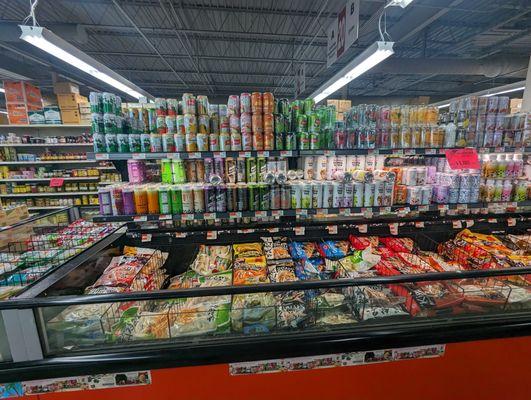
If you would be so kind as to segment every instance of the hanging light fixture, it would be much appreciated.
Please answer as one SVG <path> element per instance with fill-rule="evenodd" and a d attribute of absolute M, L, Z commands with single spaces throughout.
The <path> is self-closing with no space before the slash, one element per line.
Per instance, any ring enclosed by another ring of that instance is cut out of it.
<path fill-rule="evenodd" d="M 22 34 L 19 38 L 29 43 L 92 76 L 117 89 L 137 99 L 144 97 L 148 99 L 153 99 L 154 97 L 134 84 L 104 65 L 99 62 L 47 29 L 39 26 L 34 26 L 20 25 Z"/>
<path fill-rule="evenodd" d="M 314 99 L 316 104 L 317 103 L 358 77 L 378 64 L 394 54 L 393 48 L 394 42 L 378 41 L 370 46 L 364 51 L 350 62 L 310 96 Z"/>

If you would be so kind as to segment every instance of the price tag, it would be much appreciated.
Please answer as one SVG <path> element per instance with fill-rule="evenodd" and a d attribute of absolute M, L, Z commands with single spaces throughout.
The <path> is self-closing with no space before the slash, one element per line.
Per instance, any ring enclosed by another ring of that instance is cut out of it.
<path fill-rule="evenodd" d="M 172 215 L 168 214 L 164 214 L 159 216 L 159 220 L 170 220 L 172 219 Z"/>
<path fill-rule="evenodd" d="M 367 224 L 363 224 L 361 225 L 357 225 L 357 227 L 360 233 L 367 233 L 368 227 L 368 225 Z"/>
<path fill-rule="evenodd" d="M 418 221 L 416 222 L 415 223 L 415 227 L 418 228 L 424 228 L 425 225 L 423 221 Z"/>
<path fill-rule="evenodd" d="M 338 229 L 337 225 L 333 225 L 331 226 L 327 226 L 328 233 L 331 234 L 337 234 L 338 230 Z"/>
<path fill-rule="evenodd" d="M 377 155 L 379 154 L 379 150 L 377 149 L 368 149 L 367 152 L 368 155 L 372 155 L 373 154 Z"/>
<path fill-rule="evenodd" d="M 416 154 L 416 150 L 414 149 L 406 149 L 404 152 L 405 155 L 414 155 Z"/>
<path fill-rule="evenodd" d="M 425 149 L 425 154 L 428 155 L 433 155 L 437 154 L 437 149 Z"/>
<path fill-rule="evenodd" d="M 248 158 L 251 157 L 251 152 L 249 151 L 245 151 L 247 152 L 239 152 L 239 156 L 242 157 Z"/>
<path fill-rule="evenodd" d="M 504 148 L 506 147 L 496 147 L 495 149 L 495 153 L 504 153 L 506 149 Z"/>
<path fill-rule="evenodd" d="M 278 217 L 283 216 L 284 213 L 283 210 L 272 210 L 271 212 L 271 216 Z"/>
<path fill-rule="evenodd" d="M 64 178 L 51 178 L 49 185 L 51 187 L 59 187 L 63 186 L 64 182 Z"/>
<path fill-rule="evenodd" d="M 497 219 L 495 218 L 489 218 L 488 221 L 488 223 L 492 223 L 493 224 L 497 223 Z"/>
<path fill-rule="evenodd" d="M 204 212 L 203 217 L 205 220 L 210 219 L 215 219 L 216 217 L 216 213 L 205 213 Z"/>
<path fill-rule="evenodd" d="M 168 153 L 167 156 L 169 159 L 179 159 L 181 158 L 181 154 L 179 153 Z"/>
<path fill-rule="evenodd" d="M 257 217 L 262 218 L 267 217 L 267 211 L 255 211 L 255 217 Z"/>
<path fill-rule="evenodd" d="M 181 220 L 184 221 L 193 221 L 195 216 L 194 214 L 182 214 L 181 216 Z"/>
<path fill-rule="evenodd" d="M 249 229 L 245 229 L 237 230 L 238 233 L 246 234 L 249 233 L 254 233 L 255 231 L 254 229 L 248 228 Z"/>
<path fill-rule="evenodd" d="M 508 218 L 507 221 L 508 226 L 516 226 L 517 220 L 516 222 L 516 218 Z"/>
<path fill-rule="evenodd" d="M 288 157 L 292 156 L 292 151 L 280 151 L 280 156 L 283 157 Z"/>
<path fill-rule="evenodd" d="M 257 153 L 257 157 L 269 157 L 269 151 L 258 151 Z"/>
<path fill-rule="evenodd" d="M 390 223 L 389 225 L 390 233 L 393 235 L 397 235 L 398 233 L 398 223 Z"/>
<path fill-rule="evenodd" d="M 146 159 L 146 154 L 144 153 L 132 153 L 132 158 L 135 159 Z"/>
<path fill-rule="evenodd" d="M 509 204 L 508 202 L 508 207 L 515 208 L 517 208 L 518 204 L 517 202 L 510 202 Z"/>
<path fill-rule="evenodd" d="M 466 227 L 468 228 L 473 226 L 474 224 L 474 220 L 466 220 Z"/>
<path fill-rule="evenodd" d="M 450 149 L 446 151 L 446 158 L 450 167 L 452 170 L 467 169 L 475 169 L 477 170 L 481 168 L 477 151 L 473 148 L 466 148 L 462 149 Z"/>
<path fill-rule="evenodd" d="M 133 219 L 134 222 L 143 222 L 147 221 L 147 216 L 143 215 L 145 216 L 134 216 Z"/>
<path fill-rule="evenodd" d="M 429 211 L 429 206 L 427 205 L 419 205 L 418 208 L 419 211 Z"/>
<path fill-rule="evenodd" d="M 385 206 L 387 207 L 380 207 L 380 212 L 383 213 L 390 213 L 391 211 L 391 207 L 389 206 Z"/>
<path fill-rule="evenodd" d="M 296 209 L 296 215 L 307 216 L 308 214 L 308 210 L 306 209 Z"/>
<path fill-rule="evenodd" d="M 95 155 L 95 159 L 98 160 L 109 160 L 109 154 L 107 153 L 96 153 Z"/>
<path fill-rule="evenodd" d="M 370 210 L 365 211 L 363 214 L 365 218 L 370 219 L 373 217 L 373 213 L 372 210 L 368 209 Z"/>
<path fill-rule="evenodd" d="M 327 150 L 326 150 L 322 153 L 326 156 L 335 156 L 335 151 Z"/>
<path fill-rule="evenodd" d="M 172 234 L 174 235 L 173 236 L 177 238 L 185 238 L 187 237 L 187 233 L 185 232 L 176 232 Z"/>
<path fill-rule="evenodd" d="M 448 210 L 448 205 L 446 204 L 438 204 L 437 207 L 437 209 L 441 211 L 442 210 Z"/>
<path fill-rule="evenodd" d="M 457 215 L 458 213 L 456 209 L 449 209 L 447 212 L 448 215 L 453 216 Z"/>
<path fill-rule="evenodd" d="M 294 228 L 295 235 L 300 236 L 301 236 L 305 234 L 305 227 L 299 226 Z"/>
<path fill-rule="evenodd" d="M 404 207 L 397 210 L 397 214 L 399 217 L 403 217 L 408 213 L 411 211 L 409 207 Z"/>
<path fill-rule="evenodd" d="M 489 149 L 487 148 L 480 148 L 479 150 L 479 154 L 480 153 L 482 154 L 489 153 Z"/>
<path fill-rule="evenodd" d="M 142 234 L 141 237 L 141 241 L 144 242 L 151 242 L 152 236 L 151 234 Z"/>
<path fill-rule="evenodd" d="M 216 240 L 217 238 L 217 231 L 207 231 L 207 232 L 206 236 L 207 240 Z"/>
<path fill-rule="evenodd" d="M 226 152 L 213 152 L 213 156 L 216 158 L 226 158 Z"/>
<path fill-rule="evenodd" d="M 403 150 L 401 149 L 393 149 L 392 152 L 392 154 L 397 155 L 401 155 L 403 154 Z"/>
<path fill-rule="evenodd" d="M 459 220 L 454 220 L 453 222 L 452 220 L 452 225 L 454 229 L 461 229 L 462 227 L 462 222 Z"/>
<path fill-rule="evenodd" d="M 320 214 L 327 215 L 328 213 L 328 209 L 324 209 L 323 208 L 319 209 L 316 209 L 316 214 Z"/>
<path fill-rule="evenodd" d="M 229 214 L 229 218 L 232 219 L 240 218 L 242 217 L 242 213 L 240 212 L 230 212 Z"/>
<path fill-rule="evenodd" d="M 268 232 L 273 233 L 277 233 L 279 232 L 279 228 L 278 227 L 275 227 L 271 228 L 267 228 Z"/>

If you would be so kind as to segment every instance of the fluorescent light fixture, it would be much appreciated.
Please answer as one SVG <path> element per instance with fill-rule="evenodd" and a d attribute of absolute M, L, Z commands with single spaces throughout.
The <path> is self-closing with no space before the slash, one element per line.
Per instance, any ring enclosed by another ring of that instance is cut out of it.
<path fill-rule="evenodd" d="M 489 97 L 497 95 L 509 93 L 518 91 L 522 91 L 525 90 L 525 86 L 520 87 L 514 88 L 512 89 L 504 90 L 487 94 L 482 97 Z"/>
<path fill-rule="evenodd" d="M 0 89 L 0 93 L 5 93 L 5 89 L 1 88 Z"/>
<path fill-rule="evenodd" d="M 336 91 L 386 59 L 394 53 L 393 48 L 394 42 L 389 42 L 377 41 L 350 62 L 317 90 L 311 96 L 314 100 L 316 104 Z"/>
<path fill-rule="evenodd" d="M 20 25 L 22 33 L 20 38 L 25 41 L 75 67 L 87 73 L 113 87 L 137 99 L 141 97 L 154 98 L 151 95 L 99 62 L 66 41 L 57 36 L 47 29 L 42 27 Z"/>
<path fill-rule="evenodd" d="M 414 0 L 391 0 L 391 2 L 385 7 L 398 6 L 404 8 L 405 8 Z"/>
<path fill-rule="evenodd" d="M 445 108 L 446 108 L 450 106 L 450 103 L 446 103 L 448 104 L 444 104 L 437 106 L 438 109 Z"/>
<path fill-rule="evenodd" d="M 0 110 L 0 114 L 7 114 L 9 113 L 5 110 Z"/>

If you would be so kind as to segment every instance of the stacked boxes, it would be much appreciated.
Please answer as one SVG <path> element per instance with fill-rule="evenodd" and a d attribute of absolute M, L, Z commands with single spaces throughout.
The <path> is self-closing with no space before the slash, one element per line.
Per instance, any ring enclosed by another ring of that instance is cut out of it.
<path fill-rule="evenodd" d="M 44 123 L 44 116 L 42 104 L 42 98 L 40 89 L 24 81 L 4 81 L 3 84 L 5 90 L 6 106 L 8 113 L 9 124 L 39 124 Z"/>
<path fill-rule="evenodd" d="M 68 82 L 56 82 L 54 85 L 54 92 L 57 96 L 57 99 L 61 113 L 62 121 L 65 124 L 81 124 L 81 113 L 79 108 L 79 104 L 88 103 L 88 99 L 86 97 L 79 95 L 79 87 L 75 84 Z"/>
<path fill-rule="evenodd" d="M 327 106 L 334 106 L 337 112 L 336 115 L 336 121 L 344 121 L 344 113 L 348 111 L 349 111 L 352 106 L 352 102 L 349 100 L 338 100 L 330 99 L 332 100 L 327 100 Z"/>

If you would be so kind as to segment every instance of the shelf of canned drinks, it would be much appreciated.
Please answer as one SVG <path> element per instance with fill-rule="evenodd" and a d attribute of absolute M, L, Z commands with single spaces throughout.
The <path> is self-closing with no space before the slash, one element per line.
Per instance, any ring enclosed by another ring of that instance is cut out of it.
<path fill-rule="evenodd" d="M 484 202 L 461 204 L 440 204 L 418 205 L 405 205 L 362 207 L 336 208 L 304 209 L 288 209 L 268 210 L 194 213 L 170 214 L 122 215 L 100 215 L 94 217 L 94 222 L 137 222 L 160 221 L 181 221 L 208 220 L 221 219 L 236 220 L 242 218 L 293 217 L 303 217 L 315 215 L 332 215 L 351 216 L 358 214 L 368 215 L 377 213 L 382 214 L 396 213 L 405 215 L 409 212 L 416 211 L 423 212 L 436 211 L 445 212 L 449 210 L 474 210 L 478 213 L 488 213 L 489 209 L 497 208 L 502 211 L 509 212 L 517 211 L 522 208 L 531 206 L 531 201 L 525 201 L 521 202 Z"/>
<path fill-rule="evenodd" d="M 180 152 L 132 153 L 87 153 L 87 158 L 93 160 L 120 160 L 137 159 L 146 160 L 169 159 L 191 159 L 214 158 L 239 157 L 249 158 L 250 157 L 273 157 L 277 156 L 284 157 L 292 157 L 318 155 L 366 155 L 371 154 L 394 155 L 444 155 L 447 150 L 451 150 L 456 148 L 406 148 L 402 149 L 352 149 L 310 150 L 280 150 L 252 151 L 230 151 Z M 495 153 L 531 153 L 531 147 L 484 147 L 476 149 L 482 154 Z"/>

